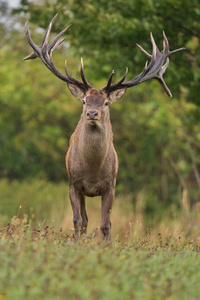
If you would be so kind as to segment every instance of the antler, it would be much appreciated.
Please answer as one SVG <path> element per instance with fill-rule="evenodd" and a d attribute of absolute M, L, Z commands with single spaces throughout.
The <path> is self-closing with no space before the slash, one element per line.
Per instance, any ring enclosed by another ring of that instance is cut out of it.
<path fill-rule="evenodd" d="M 72 84 L 77 86 L 82 89 L 84 93 L 90 88 L 92 88 L 92 87 L 88 82 L 86 79 L 83 68 L 83 61 L 81 58 L 81 74 L 82 82 L 76 79 L 69 75 L 69 73 L 67 69 L 67 60 L 65 63 L 65 67 L 66 75 L 65 75 L 58 70 L 54 64 L 52 60 L 52 55 L 53 51 L 66 39 L 63 39 L 59 41 L 59 39 L 68 29 L 71 25 L 70 25 L 60 32 L 49 46 L 48 43 L 51 29 L 57 18 L 58 14 L 57 13 L 51 21 L 47 29 L 41 45 L 42 46 L 37 46 L 32 40 L 30 35 L 28 23 L 28 20 L 26 21 L 25 26 L 25 30 L 27 39 L 31 47 L 33 48 L 34 52 L 33 52 L 28 56 L 23 59 L 25 60 L 34 59 L 38 57 L 39 57 L 48 69 L 55 75 L 59 78 L 64 81 L 68 84 Z"/>
<path fill-rule="evenodd" d="M 173 54 L 183 50 L 185 50 L 185 48 L 181 48 L 171 51 L 169 51 L 169 44 L 165 34 L 163 30 L 163 48 L 162 52 L 160 52 L 154 40 L 152 33 L 150 33 L 151 40 L 153 49 L 152 51 L 152 55 L 145 51 L 141 46 L 137 44 L 137 45 L 140 49 L 147 57 L 151 58 L 150 63 L 146 62 L 143 72 L 131 80 L 127 82 L 123 82 L 125 80 L 128 70 L 127 68 L 126 71 L 124 75 L 121 80 L 120 79 L 117 83 L 111 84 L 113 75 L 114 75 L 114 71 L 113 70 L 111 74 L 106 85 L 103 89 L 108 95 L 114 91 L 115 90 L 125 88 L 129 88 L 133 86 L 137 85 L 143 82 L 154 78 L 158 80 L 166 92 L 169 97 L 173 97 L 163 78 L 163 75 L 169 63 L 169 57 Z"/>

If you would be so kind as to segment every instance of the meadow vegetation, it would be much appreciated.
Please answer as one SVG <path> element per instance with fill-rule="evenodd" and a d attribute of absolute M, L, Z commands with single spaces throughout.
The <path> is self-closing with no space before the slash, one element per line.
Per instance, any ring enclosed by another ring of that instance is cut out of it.
<path fill-rule="evenodd" d="M 34 179 L 24 182 L 0 180 L 0 296 L 0 300 L 37 299 L 87 299 L 91 300 L 100 299 L 159 299 L 186 299 L 198 299 L 200 292 L 199 280 L 200 272 L 200 237 L 199 233 L 200 211 L 196 209 L 190 209 L 190 205 L 182 200 L 183 206 L 178 210 L 170 209 L 164 212 L 158 211 L 151 219 L 147 217 L 145 210 L 144 199 L 147 195 L 139 195 L 134 208 L 131 195 L 116 197 L 111 217 L 112 223 L 112 240 L 103 241 L 100 230 L 100 198 L 87 198 L 87 206 L 89 221 L 88 234 L 78 238 L 74 237 L 72 218 L 72 212 L 68 197 L 68 188 L 65 181 L 57 184 Z"/>
<path fill-rule="evenodd" d="M 200 272 L 200 238 L 198 228 L 194 228 L 199 224 L 200 215 L 191 211 L 184 212 L 184 208 L 173 217 L 169 213 L 165 213 L 165 218 L 159 223 L 154 223 L 154 227 L 148 227 L 148 221 L 145 222 L 145 214 L 141 207 L 131 208 L 131 200 L 122 196 L 115 200 L 112 216 L 113 227 L 111 240 L 104 241 L 99 230 L 100 220 L 100 200 L 95 198 L 88 202 L 89 227 L 88 234 L 75 239 L 72 224 L 72 216 L 66 192 L 66 184 L 55 184 L 38 181 L 9 184 L 5 181 L 1 182 L 1 191 L 0 240 L 0 300 L 37 299 L 71 299 L 75 300 L 116 299 L 141 299 L 150 300 L 171 299 L 178 300 L 198 299 L 200 292 L 199 280 Z M 188 235 L 188 226 L 192 230 Z M 16 215 L 10 217 L 16 211 Z"/>

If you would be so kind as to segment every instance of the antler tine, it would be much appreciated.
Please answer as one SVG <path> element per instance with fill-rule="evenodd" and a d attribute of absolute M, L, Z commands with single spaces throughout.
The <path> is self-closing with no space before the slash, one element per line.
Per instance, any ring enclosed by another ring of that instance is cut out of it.
<path fill-rule="evenodd" d="M 137 47 L 148 57 L 150 58 L 153 56 L 147 52 L 147 51 L 142 48 L 142 46 L 140 46 L 140 45 L 136 43 Z"/>
<path fill-rule="evenodd" d="M 160 78 L 157 78 L 157 79 L 160 83 L 163 88 L 169 97 L 172 98 L 172 94 L 168 87 L 167 86 L 164 80 Z"/>
<path fill-rule="evenodd" d="M 169 56 L 170 56 L 175 53 L 185 50 L 187 49 L 184 47 L 176 49 L 172 51 L 169 51 L 169 45 L 168 40 L 166 36 L 164 30 L 163 33 L 164 40 L 167 45 L 167 51 L 169 52 Z"/>
<path fill-rule="evenodd" d="M 24 58 L 22 59 L 25 60 L 34 59 L 38 57 L 33 51 L 31 54 Z"/>
<path fill-rule="evenodd" d="M 81 56 L 81 68 L 80 73 L 81 71 L 81 77 L 84 84 L 86 86 L 89 88 L 93 87 L 88 83 L 88 82 L 85 76 L 84 71 L 83 60 Z"/>
<path fill-rule="evenodd" d="M 27 39 L 32 48 L 35 50 L 35 48 L 38 48 L 36 47 L 40 48 L 32 41 L 32 40 L 29 29 L 29 25 L 28 20 L 26 20 L 25 25 L 25 31 Z"/>
<path fill-rule="evenodd" d="M 155 42 L 152 32 L 151 31 L 150 36 L 153 49 L 152 52 L 153 52 L 152 55 L 153 60 L 155 61 L 157 54 L 157 53 L 161 53 L 160 52 Z"/>
<path fill-rule="evenodd" d="M 167 52 L 165 53 L 169 52 L 169 43 L 164 31 L 163 32 L 163 39 L 164 37 L 163 42 L 163 52 Z"/>
<path fill-rule="evenodd" d="M 26 20 L 25 25 L 25 31 L 27 39 L 30 45 L 34 50 L 35 51 L 31 53 L 31 54 L 24 58 L 24 60 L 34 59 L 38 57 L 38 56 L 35 52 L 39 50 L 39 47 L 33 42 L 30 34 L 28 20 Z"/>
<path fill-rule="evenodd" d="M 151 58 L 153 57 L 151 56 L 156 57 L 156 52 L 159 52 L 159 50 L 155 42 L 152 32 L 151 31 L 150 36 L 151 40 L 153 49 L 152 51 L 153 53 L 152 55 L 150 54 L 144 49 L 143 48 L 142 46 L 136 43 L 136 44 L 138 47 L 147 57 Z"/>
<path fill-rule="evenodd" d="M 26 21 L 25 26 L 26 35 L 29 43 L 32 48 L 35 51 L 28 56 L 23 60 L 34 59 L 38 57 L 39 57 L 49 70 L 55 75 L 62 80 L 68 83 L 69 84 L 73 84 L 77 86 L 83 90 L 85 93 L 90 87 L 91 89 L 91 86 L 87 81 L 84 74 L 83 70 L 83 66 L 81 66 L 81 75 L 83 82 L 82 82 L 78 80 L 69 75 L 66 64 L 65 65 L 66 75 L 65 75 L 58 70 L 54 64 L 52 59 L 52 55 L 53 51 L 66 39 L 63 39 L 59 41 L 59 39 L 68 29 L 71 25 L 68 26 L 57 35 L 53 41 L 48 45 L 49 38 L 52 27 L 55 22 L 58 15 L 59 14 L 56 14 L 49 24 L 49 25 L 45 33 L 41 46 L 37 46 L 32 40 L 30 34 L 28 25 L 28 21 Z"/>
<path fill-rule="evenodd" d="M 108 79 L 106 86 L 103 88 L 105 89 L 109 88 L 112 82 L 112 78 L 115 72 L 113 69 Z"/>
<path fill-rule="evenodd" d="M 53 51 L 66 39 L 61 39 L 63 40 L 59 42 L 58 46 L 55 47 L 55 45 L 58 45 L 56 44 L 59 39 L 72 25 L 71 23 L 69 26 L 68 26 L 58 34 L 51 44 L 48 46 L 48 51 L 49 53 L 51 49 L 55 49 L 51 51 Z"/>
<path fill-rule="evenodd" d="M 162 66 L 162 69 L 163 75 L 164 73 L 167 68 L 169 64 L 169 59 L 168 56 L 166 62 L 164 66 Z"/>
<path fill-rule="evenodd" d="M 52 27 L 55 22 L 58 15 L 58 12 L 53 18 L 50 23 L 45 33 L 45 34 L 44 38 L 40 47 L 42 52 L 45 57 L 46 55 L 46 50 L 49 54 L 51 49 L 52 48 L 49 48 L 54 46 L 54 40 L 48 47 L 48 43 L 50 34 Z M 53 46 L 52 46 L 51 45 L 53 44 Z"/>
<path fill-rule="evenodd" d="M 51 30 L 53 25 L 55 22 L 57 18 L 58 14 L 59 13 L 57 13 L 50 22 L 49 25 L 50 26 L 48 26 L 46 31 L 42 42 L 41 47 L 45 45 L 46 43 L 46 47 L 47 46 L 50 33 Z"/>
<path fill-rule="evenodd" d="M 92 87 L 87 81 L 86 79 L 85 77 L 86 82 L 82 81 L 84 82 L 82 82 L 72 77 L 69 73 L 67 67 L 67 60 L 65 60 L 65 69 L 67 80 L 67 82 L 72 84 L 77 85 L 85 92 L 90 88 Z M 87 82 L 87 84 L 85 83 Z M 83 81 L 83 78 L 82 79 Z"/>
<path fill-rule="evenodd" d="M 128 72 L 128 67 L 126 67 L 126 70 L 124 75 L 118 83 L 115 84 L 118 85 L 119 85 L 124 82 L 125 79 Z"/>
<path fill-rule="evenodd" d="M 185 47 L 181 47 L 183 48 L 176 49 L 172 51 L 171 50 L 169 55 L 170 56 L 175 53 L 185 50 L 187 49 Z"/>
<path fill-rule="evenodd" d="M 67 60 L 65 60 L 65 70 L 67 78 L 67 81 L 70 83 L 74 84 L 78 81 L 72 77 L 69 73 L 67 67 Z"/>
<path fill-rule="evenodd" d="M 159 76 L 156 78 L 160 83 L 163 88 L 166 92 L 169 97 L 172 98 L 172 95 L 164 80 L 162 76 L 167 68 L 167 67 L 169 63 L 169 59 L 168 56 L 165 64 L 164 67 L 163 65 L 160 71 L 160 76 Z"/>
<path fill-rule="evenodd" d="M 124 81 L 128 72 L 128 67 L 126 67 L 126 69 L 125 73 L 121 79 L 116 83 L 115 83 L 111 86 L 115 87 L 120 86 Z"/>
<path fill-rule="evenodd" d="M 48 53 L 51 54 L 52 54 L 54 50 L 56 50 L 59 46 L 61 44 L 64 42 L 65 38 L 63 38 L 63 39 L 56 43 L 55 46 L 51 47 L 53 48 L 48 48 Z"/>
<path fill-rule="evenodd" d="M 124 81 L 128 72 L 128 68 L 126 66 L 126 70 L 124 75 L 123 76 L 117 83 L 111 84 L 113 75 L 114 75 L 114 69 L 111 73 L 108 80 L 106 86 L 101 90 L 103 90 L 109 94 L 113 91 L 120 88 L 121 85 Z"/>
<path fill-rule="evenodd" d="M 67 60 L 65 60 L 65 69 L 66 75 L 69 81 L 71 81 L 72 84 L 73 82 L 73 76 L 72 78 L 68 71 L 67 66 Z"/>

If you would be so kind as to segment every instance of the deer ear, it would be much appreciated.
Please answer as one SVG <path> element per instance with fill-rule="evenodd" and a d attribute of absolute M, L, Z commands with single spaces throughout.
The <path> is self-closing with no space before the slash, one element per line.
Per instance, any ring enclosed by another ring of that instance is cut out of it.
<path fill-rule="evenodd" d="M 109 96 L 110 101 L 112 102 L 117 101 L 121 99 L 125 93 L 127 89 L 128 88 L 124 88 L 122 89 L 116 90 L 112 92 Z"/>
<path fill-rule="evenodd" d="M 77 98 L 81 100 L 83 100 L 83 99 L 85 96 L 84 92 L 77 86 L 73 84 L 69 84 L 69 83 L 67 84 L 69 89 L 72 94 L 73 95 Z"/>

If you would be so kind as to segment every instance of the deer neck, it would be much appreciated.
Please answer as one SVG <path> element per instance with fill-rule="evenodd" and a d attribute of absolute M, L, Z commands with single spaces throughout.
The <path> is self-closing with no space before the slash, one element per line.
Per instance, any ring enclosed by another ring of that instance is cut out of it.
<path fill-rule="evenodd" d="M 97 122 L 96 125 L 91 125 L 83 116 L 82 114 L 80 122 L 81 123 L 79 137 L 78 147 L 82 157 L 83 163 L 89 165 L 93 167 L 102 165 L 105 159 L 108 152 L 113 139 L 112 129 L 109 114 L 108 114 L 103 122 Z"/>

